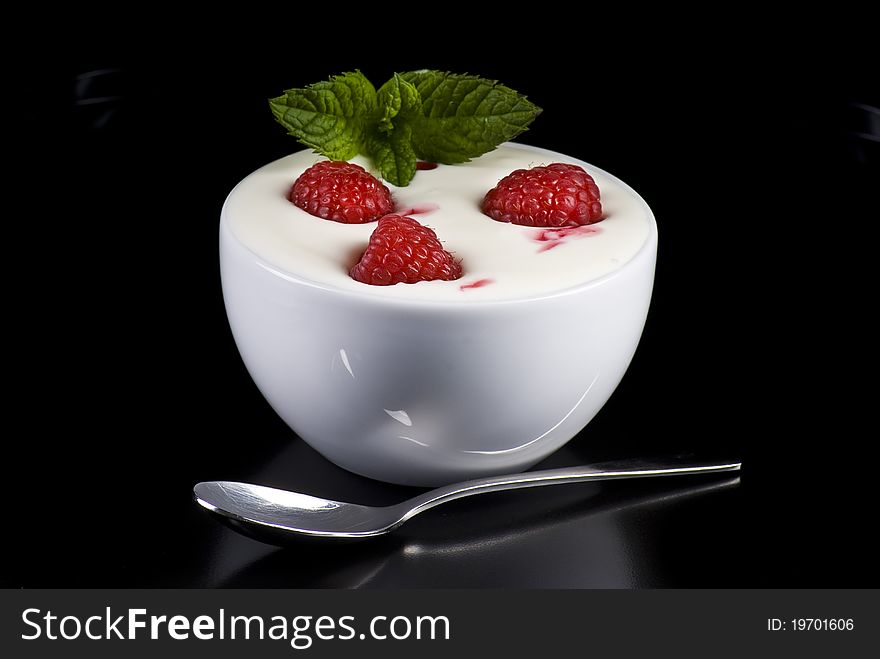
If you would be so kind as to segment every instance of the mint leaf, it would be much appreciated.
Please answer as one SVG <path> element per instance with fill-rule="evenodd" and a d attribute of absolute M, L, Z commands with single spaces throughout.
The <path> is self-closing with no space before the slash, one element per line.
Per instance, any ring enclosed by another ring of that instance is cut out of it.
<path fill-rule="evenodd" d="M 521 133 L 542 110 L 513 90 L 495 81 L 468 75 L 461 75 L 444 72 L 425 70 L 404 73 L 399 77 L 415 86 L 421 99 L 421 112 L 412 122 L 412 145 L 417 156 L 426 160 L 448 164 L 462 163 L 481 155 Z"/>
<path fill-rule="evenodd" d="M 301 89 L 286 90 L 283 95 L 269 101 L 270 107 L 277 121 L 302 143 L 332 160 L 348 160 L 364 149 L 368 121 L 376 112 L 376 91 L 372 84 L 360 71 L 341 74 Z"/>
<path fill-rule="evenodd" d="M 411 143 L 412 129 L 408 123 L 403 123 L 396 126 L 389 132 L 382 132 L 380 128 L 374 131 L 369 135 L 367 143 L 367 151 L 383 179 L 396 186 L 403 187 L 409 184 L 416 172 L 417 159 Z"/>
<path fill-rule="evenodd" d="M 393 130 L 395 123 L 415 118 L 421 109 L 421 98 L 415 86 L 402 78 L 399 74 L 395 73 L 392 78 L 377 91 L 377 103 L 380 116 L 378 120 L 378 126 L 379 130 L 386 133 Z M 401 119 L 397 122 L 391 121 L 400 115 Z"/>
<path fill-rule="evenodd" d="M 417 119 L 420 114 L 421 100 L 415 86 L 404 80 L 397 73 L 377 91 L 377 114 L 375 124 L 368 134 L 367 151 L 381 175 L 387 181 L 398 186 L 407 186 L 415 174 L 417 158 L 411 144 L 412 134 L 411 120 Z"/>

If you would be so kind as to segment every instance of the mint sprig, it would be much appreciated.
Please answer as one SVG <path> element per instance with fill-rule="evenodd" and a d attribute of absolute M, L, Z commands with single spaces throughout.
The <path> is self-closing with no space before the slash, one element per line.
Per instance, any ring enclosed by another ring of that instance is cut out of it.
<path fill-rule="evenodd" d="M 490 151 L 524 131 L 542 110 L 519 93 L 492 80 L 440 71 L 423 70 L 396 74 L 376 91 L 372 84 L 358 71 L 343 74 L 301 89 L 291 89 L 269 103 L 277 121 L 301 142 L 329 158 L 346 160 L 358 153 L 368 155 L 384 179 L 397 186 L 406 186 L 414 177 L 418 158 L 446 164 L 462 163 Z"/>

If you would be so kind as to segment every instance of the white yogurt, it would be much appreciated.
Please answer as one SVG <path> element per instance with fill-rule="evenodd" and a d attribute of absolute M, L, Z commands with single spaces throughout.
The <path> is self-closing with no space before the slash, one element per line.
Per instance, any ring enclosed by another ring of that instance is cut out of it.
<path fill-rule="evenodd" d="M 324 158 L 307 149 L 268 164 L 244 179 L 229 195 L 221 217 L 237 240 L 260 258 L 287 275 L 324 286 L 389 298 L 467 302 L 539 297 L 579 285 L 613 272 L 637 254 L 649 235 L 651 212 L 643 200 L 626 184 L 596 167 L 563 155 L 533 147 L 509 143 L 470 162 L 417 172 L 409 186 L 402 188 L 389 185 L 397 209 L 433 209 L 410 215 L 436 232 L 444 247 L 462 261 L 463 277 L 455 281 L 436 281 L 388 286 L 370 286 L 351 279 L 348 272 L 362 254 L 377 223 L 349 225 L 317 218 L 293 205 L 286 197 L 295 179 L 308 167 Z M 556 161 L 582 165 L 599 186 L 605 219 L 595 225 L 561 232 L 498 222 L 482 214 L 479 206 L 486 192 L 505 176 L 517 169 L 546 165 Z M 369 160 L 359 157 L 352 160 L 370 170 Z"/>

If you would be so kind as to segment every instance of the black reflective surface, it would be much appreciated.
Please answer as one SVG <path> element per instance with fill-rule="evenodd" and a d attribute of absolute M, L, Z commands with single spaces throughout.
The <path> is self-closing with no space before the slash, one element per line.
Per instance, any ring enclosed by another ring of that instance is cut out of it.
<path fill-rule="evenodd" d="M 855 50 L 831 60 L 805 50 L 732 56 L 726 46 L 703 52 L 698 68 L 691 44 L 627 61 L 594 58 L 578 66 L 533 66 L 529 54 L 513 50 L 502 60 L 477 48 L 451 56 L 436 48 L 394 55 L 395 60 L 334 49 L 318 59 L 307 57 L 319 44 L 305 41 L 275 57 L 264 51 L 120 50 L 98 40 L 21 76 L 27 90 L 61 89 L 51 107 L 22 106 L 16 139 L 24 149 L 20 191 L 30 204 L 8 218 L 9 234 L 24 256 L 11 282 L 14 373 L 5 469 L 7 523 L 0 552 L 0 586 L 535 587 L 877 586 L 874 481 L 862 475 L 876 455 L 870 422 L 872 368 L 873 226 L 878 217 L 876 87 Z M 216 232 L 220 206 L 231 187 L 251 170 L 298 147 L 271 119 L 264 100 L 278 91 L 357 66 L 379 84 L 395 69 L 427 67 L 479 72 L 528 93 L 545 111 L 521 141 L 572 154 L 607 169 L 638 189 L 658 216 L 660 247 L 655 295 L 643 340 L 623 384 L 589 427 L 541 468 L 651 453 L 743 458 L 742 476 L 573 486 L 490 495 L 453 503 L 421 516 L 390 537 L 341 546 L 313 543 L 282 549 L 256 543 L 221 526 L 191 501 L 191 486 L 199 480 L 245 480 L 369 504 L 392 503 L 416 491 L 357 478 L 326 462 L 291 433 L 264 402 L 240 362 L 224 316 L 217 266 Z M 573 102 L 566 85 L 586 90 L 589 100 Z"/>

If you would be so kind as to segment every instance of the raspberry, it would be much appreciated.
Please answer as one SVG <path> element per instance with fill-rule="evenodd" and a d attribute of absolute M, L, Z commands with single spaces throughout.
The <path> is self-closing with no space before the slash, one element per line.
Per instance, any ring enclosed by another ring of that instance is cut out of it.
<path fill-rule="evenodd" d="M 453 280 L 462 277 L 462 267 L 442 246 L 434 231 L 420 224 L 412 218 L 400 215 L 387 215 L 379 220 L 377 228 L 373 231 L 367 248 L 360 260 L 350 271 L 350 277 L 363 283 L 380 286 L 434 280 Z"/>
<path fill-rule="evenodd" d="M 548 166 L 517 170 L 500 180 L 496 187 L 487 193 L 482 203 L 482 212 L 497 221 L 529 226 L 551 227 L 574 226 L 591 224 L 602 220 L 602 210 L 599 190 L 592 177 L 582 168 L 576 165 L 556 163 Z"/>
<path fill-rule="evenodd" d="M 309 168 L 295 181 L 288 197 L 296 206 L 317 217 L 344 223 L 357 224 L 371 222 L 393 211 L 393 204 L 390 191 L 380 181 L 358 165 L 342 161 L 321 161 Z"/>

